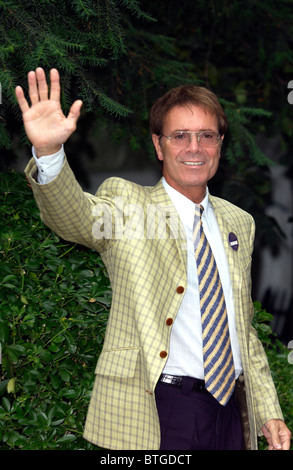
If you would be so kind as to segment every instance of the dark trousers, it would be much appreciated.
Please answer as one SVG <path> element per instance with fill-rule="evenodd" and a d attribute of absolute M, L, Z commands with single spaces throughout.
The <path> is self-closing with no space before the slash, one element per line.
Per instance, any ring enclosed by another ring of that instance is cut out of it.
<path fill-rule="evenodd" d="M 161 428 L 161 445 L 160 449 L 165 450 L 239 450 L 243 449 L 243 437 L 239 411 L 232 395 L 226 407 L 221 405 L 207 392 L 202 390 L 194 391 L 194 379 L 190 377 L 183 377 L 181 388 L 175 385 L 158 382 L 155 393 Z"/>

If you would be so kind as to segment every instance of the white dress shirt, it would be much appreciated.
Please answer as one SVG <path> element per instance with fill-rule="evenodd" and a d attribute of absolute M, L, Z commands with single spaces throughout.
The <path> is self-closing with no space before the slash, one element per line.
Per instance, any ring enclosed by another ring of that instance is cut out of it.
<path fill-rule="evenodd" d="M 169 357 L 164 369 L 164 373 L 181 376 L 185 375 L 202 379 L 204 378 L 202 343 L 202 333 L 197 271 L 193 242 L 193 224 L 195 208 L 195 204 L 168 184 L 163 177 L 163 184 L 179 215 L 186 232 L 187 242 L 187 288 L 171 332 Z M 212 250 L 216 261 L 223 288 L 227 310 L 230 335 L 235 368 L 236 379 L 242 371 L 239 346 L 236 332 L 233 296 L 227 261 L 221 236 L 215 214 L 209 202 L 208 189 L 206 195 L 201 203 L 204 208 L 202 219 L 203 228 Z"/>
<path fill-rule="evenodd" d="M 195 378 L 204 379 L 201 321 L 198 286 L 197 269 L 192 236 L 195 204 L 173 188 L 163 179 L 163 184 L 168 194 L 179 214 L 185 230 L 187 239 L 187 279 L 188 283 L 186 291 L 171 332 L 169 356 L 163 372 L 173 375 L 197 377 Z M 202 218 L 203 228 L 214 255 L 222 283 L 227 308 L 230 336 L 235 368 L 236 379 L 242 371 L 239 346 L 236 332 L 233 296 L 227 261 L 220 232 L 214 212 L 209 202 L 208 191 L 202 203 L 204 210 Z M 38 159 L 33 147 L 32 151 L 38 170 L 37 180 L 39 184 L 47 184 L 55 178 L 61 169 L 64 161 L 64 151 L 63 145 L 59 152 L 49 156 L 44 156 Z"/>

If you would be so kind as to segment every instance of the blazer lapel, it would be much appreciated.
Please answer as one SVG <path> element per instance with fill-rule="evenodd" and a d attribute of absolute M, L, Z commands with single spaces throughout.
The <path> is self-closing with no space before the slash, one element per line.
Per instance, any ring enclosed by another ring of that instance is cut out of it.
<path fill-rule="evenodd" d="M 227 206 L 224 205 L 220 199 L 210 196 L 210 201 L 213 207 L 217 220 L 220 232 L 221 232 L 224 247 L 227 258 L 229 269 L 234 295 L 239 292 L 241 285 L 242 273 L 241 264 L 241 256 L 237 246 L 232 244 L 230 240 L 233 236 L 239 241 L 239 234 L 237 228 L 233 222 L 233 220 L 227 212 Z"/>
<path fill-rule="evenodd" d="M 167 238 L 172 240 L 177 248 L 182 262 L 183 263 L 185 272 L 187 271 L 187 260 L 186 237 L 184 228 L 182 224 L 178 213 L 164 187 L 161 178 L 156 186 L 152 187 L 150 191 L 150 198 L 156 209 L 160 215 L 162 221 L 166 221 L 166 225 L 168 228 Z"/>

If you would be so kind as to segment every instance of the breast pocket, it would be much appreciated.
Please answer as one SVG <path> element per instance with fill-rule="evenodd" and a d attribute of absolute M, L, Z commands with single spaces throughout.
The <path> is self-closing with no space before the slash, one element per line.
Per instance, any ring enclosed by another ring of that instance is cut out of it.
<path fill-rule="evenodd" d="M 105 350 L 101 353 L 96 367 L 95 374 L 110 377 L 129 378 L 133 378 L 135 374 L 135 371 L 140 351 L 140 348 L 130 348 L 126 349 Z"/>

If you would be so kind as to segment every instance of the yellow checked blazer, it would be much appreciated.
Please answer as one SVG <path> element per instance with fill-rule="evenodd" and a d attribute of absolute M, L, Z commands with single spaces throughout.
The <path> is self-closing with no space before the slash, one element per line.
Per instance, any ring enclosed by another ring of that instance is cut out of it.
<path fill-rule="evenodd" d="M 160 446 L 160 428 L 154 393 L 157 382 L 168 358 L 170 333 L 187 286 L 186 266 L 187 262 L 185 236 L 181 230 L 174 236 L 172 223 L 178 215 L 160 180 L 155 187 L 144 187 L 119 178 L 110 178 L 101 185 L 95 196 L 83 192 L 66 161 L 60 173 L 50 184 L 38 185 L 33 178 L 36 168 L 32 160 L 26 169 L 26 173 L 31 183 L 43 222 L 63 238 L 98 250 L 108 271 L 113 293 L 112 304 L 103 348 L 95 370 L 95 381 L 85 425 L 84 436 L 87 440 L 103 448 L 123 450 L 157 450 Z M 242 360 L 245 394 L 240 383 L 239 390 L 243 419 L 248 448 L 257 449 L 257 435 L 265 422 L 272 418 L 283 419 L 265 353 L 251 325 L 253 311 L 250 268 L 254 237 L 254 222 L 250 215 L 225 200 L 210 196 L 222 236 L 228 261 L 235 302 L 236 325 Z M 145 222 L 148 208 L 159 210 L 154 217 L 158 222 L 165 218 L 167 228 L 165 236 L 152 236 L 141 223 L 142 217 Z M 113 228 L 119 225 L 116 239 L 110 237 L 102 238 L 98 234 L 105 228 L 100 225 L 99 210 L 111 215 Z M 236 234 L 239 244 L 238 251 L 232 249 L 228 241 L 229 232 Z M 137 236 L 124 238 L 121 234 L 126 226 Z M 131 215 L 131 211 L 139 216 L 136 220 Z"/>

